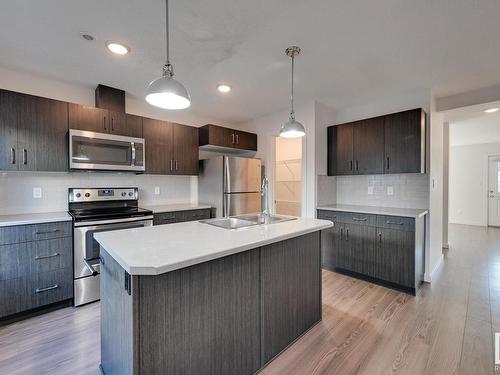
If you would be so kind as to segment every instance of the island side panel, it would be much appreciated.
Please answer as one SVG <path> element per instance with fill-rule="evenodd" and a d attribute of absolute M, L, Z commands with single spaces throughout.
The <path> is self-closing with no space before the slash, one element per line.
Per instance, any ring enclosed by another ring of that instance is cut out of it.
<path fill-rule="evenodd" d="M 262 357 L 263 365 L 271 360 L 322 318 L 321 301 L 321 262 L 320 231 L 261 247 L 261 262 L 262 320 Z"/>
<path fill-rule="evenodd" d="M 259 248 L 234 255 L 156 276 L 139 276 L 139 308 L 138 321 L 140 364 L 140 374 L 251 374 L 257 371 L 261 365 L 260 350 L 260 291 Z"/>
<path fill-rule="evenodd" d="M 135 295 L 129 295 L 125 287 L 125 270 L 101 247 L 100 251 L 101 261 L 100 268 L 101 344 L 101 368 L 105 375 L 127 375 L 138 374 L 137 357 L 138 353 L 135 349 L 134 344 L 135 335 L 134 320 L 137 310 Z M 133 290 L 137 281 L 137 277 L 132 277 Z"/>

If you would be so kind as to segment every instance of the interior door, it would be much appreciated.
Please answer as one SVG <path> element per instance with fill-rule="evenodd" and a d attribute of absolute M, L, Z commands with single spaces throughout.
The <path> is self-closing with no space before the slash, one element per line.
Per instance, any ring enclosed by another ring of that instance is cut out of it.
<path fill-rule="evenodd" d="M 495 156 L 489 156 L 489 190 L 488 195 L 489 199 L 488 220 L 488 226 L 496 226 L 500 227 L 500 155 Z"/>

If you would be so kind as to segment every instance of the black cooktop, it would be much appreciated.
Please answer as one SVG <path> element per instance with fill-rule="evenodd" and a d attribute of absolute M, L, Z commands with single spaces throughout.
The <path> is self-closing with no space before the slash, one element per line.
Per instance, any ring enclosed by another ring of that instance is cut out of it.
<path fill-rule="evenodd" d="M 70 215 L 77 221 L 88 221 L 116 219 L 138 217 L 151 215 L 154 213 L 150 210 L 145 209 L 138 207 L 108 207 L 90 208 L 76 208 L 69 210 Z"/>

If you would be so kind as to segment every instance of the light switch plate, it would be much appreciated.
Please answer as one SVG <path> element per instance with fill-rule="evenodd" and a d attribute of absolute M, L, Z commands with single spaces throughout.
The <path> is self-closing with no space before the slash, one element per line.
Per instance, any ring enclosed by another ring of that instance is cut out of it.
<path fill-rule="evenodd" d="M 387 195 L 394 195 L 394 191 L 393 186 L 387 186 Z"/>
<path fill-rule="evenodd" d="M 34 187 L 33 190 L 33 198 L 38 199 L 42 198 L 42 191 L 41 187 Z"/>
<path fill-rule="evenodd" d="M 156 195 L 160 195 L 160 187 L 156 186 L 154 189 L 154 194 Z"/>
<path fill-rule="evenodd" d="M 368 195 L 373 195 L 374 191 L 374 187 L 372 186 L 368 186 Z"/>

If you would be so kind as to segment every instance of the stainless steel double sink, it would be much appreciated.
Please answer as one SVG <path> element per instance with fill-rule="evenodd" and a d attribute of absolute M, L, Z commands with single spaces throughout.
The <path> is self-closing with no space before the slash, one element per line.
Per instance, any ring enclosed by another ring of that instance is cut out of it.
<path fill-rule="evenodd" d="M 236 229 L 259 225 L 272 224 L 287 221 L 294 220 L 297 218 L 288 216 L 274 215 L 248 214 L 246 215 L 242 215 L 224 218 L 217 218 L 204 220 L 200 221 L 200 222 L 215 226 L 226 229 Z"/>

